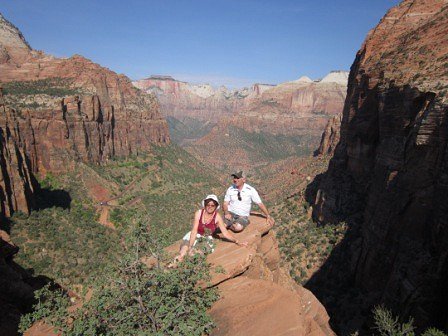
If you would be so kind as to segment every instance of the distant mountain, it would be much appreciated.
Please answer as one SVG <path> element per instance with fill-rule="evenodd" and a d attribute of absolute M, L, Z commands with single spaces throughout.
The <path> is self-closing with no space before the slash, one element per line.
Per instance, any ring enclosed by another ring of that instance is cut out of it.
<path fill-rule="evenodd" d="M 195 85 L 179 81 L 167 76 L 152 76 L 146 79 L 133 82 L 135 86 L 145 91 L 156 94 L 160 101 L 162 113 L 169 118 L 172 138 L 194 154 L 222 168 L 229 165 L 233 166 L 237 164 L 247 167 L 257 164 L 261 164 L 293 155 L 309 155 L 318 147 L 320 138 L 328 119 L 341 112 L 346 93 L 348 72 L 340 71 L 333 71 L 319 81 L 314 81 L 304 75 L 297 80 L 276 85 L 256 83 L 249 88 L 230 90 L 224 87 L 214 88 L 209 85 Z M 207 147 L 220 154 L 213 159 L 207 154 Z M 204 134 L 204 130 L 210 131 Z"/>

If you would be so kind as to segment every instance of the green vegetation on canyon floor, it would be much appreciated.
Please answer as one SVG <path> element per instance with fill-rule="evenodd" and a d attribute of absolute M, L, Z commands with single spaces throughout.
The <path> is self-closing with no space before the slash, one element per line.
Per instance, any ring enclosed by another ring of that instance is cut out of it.
<path fill-rule="evenodd" d="M 136 216 L 145 216 L 152 233 L 156 236 L 163 238 L 165 246 L 181 238 L 190 227 L 194 212 L 200 205 L 200 201 L 204 195 L 214 192 L 218 193 L 223 188 L 217 181 L 215 173 L 208 168 L 200 164 L 186 152 L 175 145 L 161 147 L 153 146 L 152 154 L 146 157 L 113 162 L 107 165 L 94 167 L 96 171 L 107 180 L 117 183 L 119 187 L 117 203 L 111 210 L 111 220 L 117 228 L 123 227 Z"/>
<path fill-rule="evenodd" d="M 173 142 L 181 145 L 185 143 L 190 140 L 197 139 L 208 134 L 215 124 L 216 123 L 202 121 L 194 118 L 186 117 L 180 119 L 170 116 L 166 116 L 169 128 L 170 136 Z"/>
<path fill-rule="evenodd" d="M 65 286 L 87 283 L 106 267 L 115 263 L 121 254 L 123 241 L 130 224 L 136 218 L 144 218 L 152 235 L 159 238 L 163 246 L 168 245 L 181 237 L 191 225 L 192 215 L 204 195 L 217 190 L 219 184 L 213 178 L 212 172 L 201 166 L 183 150 L 174 145 L 161 147 L 154 146 L 152 153 L 137 157 L 113 160 L 103 166 L 89 166 L 79 163 L 73 172 L 61 175 L 48 174 L 40 181 L 42 190 L 39 202 L 42 209 L 33 211 L 29 217 L 19 213 L 12 217 L 10 227 L 11 237 L 21 249 L 16 258 L 17 262 L 37 275 L 44 275 Z M 102 208 L 98 203 L 112 199 L 110 217 L 115 228 L 102 225 L 98 222 Z M 67 198 L 66 204 L 61 204 L 60 198 Z"/>

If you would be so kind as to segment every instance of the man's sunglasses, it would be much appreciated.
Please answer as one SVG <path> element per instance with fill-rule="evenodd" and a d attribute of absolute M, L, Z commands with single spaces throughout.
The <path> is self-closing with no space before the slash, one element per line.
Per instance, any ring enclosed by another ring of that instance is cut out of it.
<path fill-rule="evenodd" d="M 240 191 L 238 191 L 237 196 L 239 201 L 243 200 L 242 199 Z"/>

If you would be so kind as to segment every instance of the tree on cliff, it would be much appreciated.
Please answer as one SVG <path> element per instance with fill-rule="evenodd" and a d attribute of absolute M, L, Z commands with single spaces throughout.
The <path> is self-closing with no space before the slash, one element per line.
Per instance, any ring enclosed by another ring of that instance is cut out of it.
<path fill-rule="evenodd" d="M 158 266 L 149 269 L 142 261 L 142 257 L 155 254 L 162 250 L 150 236 L 143 221 L 139 221 L 129 237 L 125 254 L 118 266 L 111 269 L 93 285 L 93 295 L 82 307 L 72 312 L 68 309 L 70 305 L 69 297 L 61 290 L 52 291 L 47 287 L 37 293 L 37 302 L 34 312 L 23 317 L 21 323 L 21 330 L 25 331 L 36 321 L 44 321 L 66 335 L 141 335 L 145 334 L 158 335 L 205 335 L 214 327 L 211 319 L 207 314 L 207 310 L 217 298 L 216 289 L 203 289 L 201 285 L 209 280 L 209 268 L 203 255 L 197 255 L 185 261 L 182 267 L 172 270 L 168 270 Z"/>
<path fill-rule="evenodd" d="M 402 323 L 399 322 L 398 318 L 393 316 L 391 312 L 387 309 L 383 307 L 376 307 L 373 311 L 374 318 L 375 324 L 375 328 L 381 336 L 416 336 L 415 329 L 413 322 L 412 317 L 408 322 Z M 423 336 L 447 336 L 444 332 L 434 328 L 429 328 L 420 335 Z"/>

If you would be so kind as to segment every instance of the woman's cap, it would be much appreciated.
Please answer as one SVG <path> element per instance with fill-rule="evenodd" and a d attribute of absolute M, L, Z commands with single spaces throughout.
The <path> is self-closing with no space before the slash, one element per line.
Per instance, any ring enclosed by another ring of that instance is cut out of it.
<path fill-rule="evenodd" d="M 211 195 L 207 195 L 202 201 L 202 206 L 204 209 L 205 205 L 205 201 L 210 200 L 212 200 L 216 202 L 217 203 L 217 207 L 216 210 L 218 210 L 220 206 L 220 204 L 217 196 L 213 194 L 209 194 Z"/>

